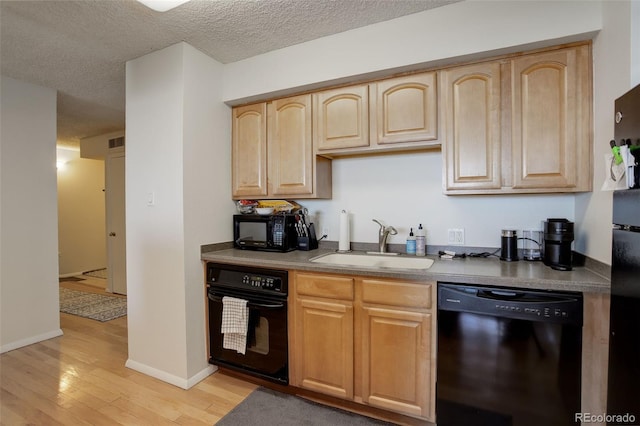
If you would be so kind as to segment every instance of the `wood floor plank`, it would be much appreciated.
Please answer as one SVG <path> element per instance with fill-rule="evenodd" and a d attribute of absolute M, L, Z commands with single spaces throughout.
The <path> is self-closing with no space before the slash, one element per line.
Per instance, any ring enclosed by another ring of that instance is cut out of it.
<path fill-rule="evenodd" d="M 20 383 L 15 382 L 12 378 L 4 375 L 2 381 L 4 387 L 6 383 L 8 391 L 16 397 L 23 401 L 28 401 L 28 405 L 38 410 L 35 417 L 42 417 L 41 413 L 52 419 L 55 424 L 72 425 L 90 425 L 90 423 L 76 416 L 75 412 L 64 408 L 60 406 L 54 401 L 43 396 L 24 386 Z"/>
<path fill-rule="evenodd" d="M 183 403 L 187 403 L 191 406 L 202 410 L 206 409 L 212 403 L 211 398 L 211 394 L 198 388 L 197 385 L 187 392 L 178 387 L 166 384 L 153 377 L 137 373 L 139 374 L 131 374 L 127 379 L 133 382 L 146 387 L 157 387 L 161 384 L 167 386 L 163 386 L 157 390 L 162 393 L 163 396 Z"/>
<path fill-rule="evenodd" d="M 205 380 L 197 384 L 196 387 L 204 390 L 211 394 L 215 394 L 217 398 L 222 402 L 230 403 L 235 406 L 253 391 L 258 386 L 253 384 L 247 384 L 237 379 L 220 373 L 216 373 Z"/>
<path fill-rule="evenodd" d="M 106 398 L 101 397 L 101 393 L 104 390 L 97 391 L 93 389 L 93 393 L 92 392 L 87 391 L 87 388 L 91 385 L 82 383 L 82 388 L 74 386 L 70 388 L 65 390 L 64 393 L 70 397 L 94 409 L 94 410 L 98 410 L 108 405 L 114 401 L 119 397 L 115 396 L 112 398 Z M 92 394 L 95 393 L 99 394 L 97 395 Z"/>
<path fill-rule="evenodd" d="M 10 426 L 18 425 L 37 424 L 30 420 L 38 417 L 43 418 L 45 415 L 38 410 L 31 406 L 25 401 L 13 394 L 3 387 L 1 390 L 0 395 L 1 409 L 0 424 Z M 47 422 L 39 424 L 60 424 L 49 417 Z M 5 419 L 5 412 L 9 415 Z"/>
<path fill-rule="evenodd" d="M 120 408 L 124 412 L 126 412 L 136 417 L 141 424 L 145 424 L 162 426 L 164 425 L 168 426 L 175 425 L 173 421 L 166 418 L 156 412 L 133 401 L 125 398 L 121 398 L 114 402 L 113 406 Z"/>
<path fill-rule="evenodd" d="M 7 406 L 3 406 L 2 411 L 0 414 L 0 425 L 14 426 L 21 425 L 25 425 L 29 423 L 22 415 L 17 413 L 13 411 L 13 409 Z"/>
<path fill-rule="evenodd" d="M 79 400 L 75 399 L 68 395 L 61 393 L 58 400 L 58 404 L 76 417 L 94 426 L 113 426 L 113 421 L 102 416 L 99 410 L 92 407 Z M 101 409 L 107 405 L 103 405 Z"/>
<path fill-rule="evenodd" d="M 50 391 L 52 396 L 56 391 L 71 395 L 78 390 L 80 384 L 85 391 L 85 394 L 94 394 L 96 399 L 102 400 L 103 404 L 90 403 L 91 405 L 100 407 L 106 403 L 116 399 L 120 396 L 104 388 L 99 388 L 89 383 L 83 382 L 81 377 L 86 377 L 94 368 L 78 371 L 78 366 L 82 363 L 77 363 L 74 365 L 60 362 L 56 369 L 46 363 L 42 363 L 35 359 L 31 355 L 33 349 L 27 348 L 23 351 L 13 351 L 8 353 L 6 359 L 12 362 L 11 366 L 12 370 L 5 373 L 12 374 L 29 384 L 31 388 L 37 391 Z M 29 369 L 34 369 L 38 374 L 35 380 Z"/>
<path fill-rule="evenodd" d="M 131 413 L 118 407 L 113 405 L 109 405 L 99 410 L 102 415 L 111 420 L 116 424 L 128 426 L 145 426 L 145 423 L 136 417 Z"/>
<path fill-rule="evenodd" d="M 52 377 L 35 374 L 32 369 L 20 362 L 14 362 L 8 365 L 3 365 L 2 372 L 0 376 L 2 380 L 3 385 L 6 384 L 6 388 L 12 392 L 16 387 L 27 389 L 44 398 L 47 398 L 53 401 L 57 398 L 59 382 Z"/>
<path fill-rule="evenodd" d="M 107 383 L 113 386 L 125 390 L 123 397 L 141 406 L 159 414 L 165 418 L 170 420 L 174 420 L 180 416 L 179 403 L 174 400 L 164 397 L 161 393 L 157 391 L 156 387 L 171 386 L 165 383 L 158 381 L 154 388 L 145 387 L 125 378 L 123 378 L 113 372 L 100 369 L 93 372 L 90 376 L 96 380 L 106 385 Z"/>
<path fill-rule="evenodd" d="M 50 364 L 48 364 L 51 360 L 46 359 L 42 356 L 34 356 L 34 351 L 26 347 L 24 351 L 12 351 L 7 354 L 7 361 L 11 360 L 14 368 L 28 368 L 37 372 L 39 378 L 42 377 L 44 381 L 49 379 L 58 381 L 62 373 L 67 376 L 77 376 L 81 373 L 77 370 L 78 366 L 77 363 L 72 367 L 62 370 L 52 369 Z M 55 360 L 56 365 L 60 366 L 60 360 Z M 85 369 L 84 373 L 88 373 L 90 371 Z"/>
<path fill-rule="evenodd" d="M 208 421 L 205 421 L 201 418 L 194 418 L 186 415 L 182 415 L 174 422 L 182 426 L 210 426 L 214 424 L 221 419 L 216 416 L 212 416 L 212 420 Z"/>
<path fill-rule="evenodd" d="M 5 353 L 0 356 L 0 425 L 103 425 L 213 425 L 249 395 L 258 386 L 218 372 L 208 377 L 187 391 L 124 367 L 128 357 L 126 317 L 102 323 L 68 314 L 61 314 L 61 325 L 64 335 Z"/>

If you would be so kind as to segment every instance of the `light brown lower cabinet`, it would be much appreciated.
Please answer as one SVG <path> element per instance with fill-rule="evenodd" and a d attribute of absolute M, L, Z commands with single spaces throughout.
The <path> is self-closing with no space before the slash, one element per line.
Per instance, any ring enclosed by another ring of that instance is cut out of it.
<path fill-rule="evenodd" d="M 295 386 L 346 399 L 352 399 L 354 395 L 353 390 L 353 326 L 354 316 L 353 312 L 354 288 L 353 279 L 348 277 L 317 275 L 319 274 L 294 273 L 295 301 L 291 303 L 290 318 L 294 318 L 290 331 L 290 365 L 291 381 Z"/>
<path fill-rule="evenodd" d="M 353 398 L 353 307 L 351 302 L 316 300 L 300 296 L 296 301 L 296 310 L 299 314 L 298 319 L 301 323 L 296 330 L 298 344 L 295 349 L 297 364 L 299 369 L 298 386 L 341 398 L 349 399 Z"/>
<path fill-rule="evenodd" d="M 434 299 L 435 283 L 418 283 L 340 275 L 294 272 L 293 288 L 290 315 L 290 346 L 291 384 L 303 388 L 403 414 L 435 421 L 435 312 Z"/>

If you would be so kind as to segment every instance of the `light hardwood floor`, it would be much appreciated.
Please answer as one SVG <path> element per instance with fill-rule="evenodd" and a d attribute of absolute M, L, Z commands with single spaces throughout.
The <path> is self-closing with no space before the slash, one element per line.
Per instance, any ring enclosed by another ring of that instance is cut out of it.
<path fill-rule="evenodd" d="M 0 358 L 0 425 L 22 425 L 212 425 L 248 396 L 257 386 L 219 372 L 215 373 L 187 391 L 124 367 L 127 357 L 127 324 L 125 316 L 105 323 L 61 313 L 62 336 L 2 354 Z M 104 280 L 92 279 L 86 281 L 60 283 L 64 287 L 103 293 Z"/>

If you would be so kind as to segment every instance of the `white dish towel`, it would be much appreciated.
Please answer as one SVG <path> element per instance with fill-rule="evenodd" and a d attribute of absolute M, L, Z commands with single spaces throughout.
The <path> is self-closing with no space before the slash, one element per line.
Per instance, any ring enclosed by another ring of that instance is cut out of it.
<path fill-rule="evenodd" d="M 221 332 L 223 335 L 223 348 L 227 349 L 236 350 L 238 353 L 245 354 L 246 350 L 249 310 L 247 307 L 247 300 L 225 296 L 222 298 L 223 308 L 222 313 Z"/>

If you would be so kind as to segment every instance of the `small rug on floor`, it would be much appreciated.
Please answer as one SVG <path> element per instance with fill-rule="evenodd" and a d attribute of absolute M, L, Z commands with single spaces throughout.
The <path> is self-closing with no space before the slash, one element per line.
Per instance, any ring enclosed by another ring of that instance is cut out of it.
<path fill-rule="evenodd" d="M 215 425 L 222 426 L 247 425 L 256 426 L 289 425 L 293 426 L 304 425 L 316 425 L 320 426 L 333 425 L 390 425 L 392 424 L 335 408 L 326 406 L 291 395 L 259 387 Z"/>
<path fill-rule="evenodd" d="M 97 278 L 107 279 L 107 269 L 105 268 L 101 268 L 103 269 L 100 269 L 84 272 L 83 275 L 92 277 Z"/>
<path fill-rule="evenodd" d="M 103 322 L 115 319 L 127 315 L 127 299 L 120 297 L 104 295 L 74 290 L 60 287 L 60 312 L 71 314 Z"/>

